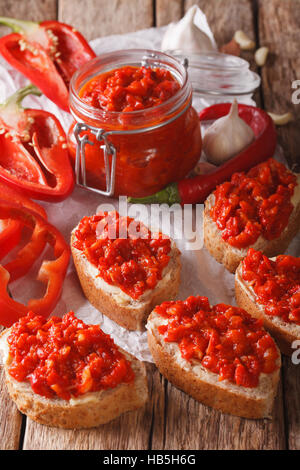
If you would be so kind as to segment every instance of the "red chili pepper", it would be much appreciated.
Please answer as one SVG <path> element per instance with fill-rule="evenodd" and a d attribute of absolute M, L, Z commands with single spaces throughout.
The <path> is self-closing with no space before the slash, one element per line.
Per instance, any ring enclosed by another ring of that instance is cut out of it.
<path fill-rule="evenodd" d="M 46 21 L 39 23 L 18 20 L 12 18 L 0 17 L 0 24 L 4 24 L 12 29 L 14 33 L 5 36 L 0 39 L 0 53 L 7 61 L 11 65 L 27 77 L 33 83 L 52 101 L 65 111 L 69 111 L 68 90 L 70 80 L 74 72 L 82 65 L 96 56 L 94 52 L 81 34 L 69 25 L 56 21 Z"/>
<path fill-rule="evenodd" d="M 15 220 L 32 229 L 40 244 L 45 243 L 49 243 L 53 248 L 55 259 L 50 261 L 45 259 L 40 268 L 37 279 L 47 285 L 46 293 L 42 299 L 31 299 L 26 306 L 14 300 L 10 297 L 7 289 L 10 279 L 10 274 L 4 267 L 0 265 L 0 324 L 6 327 L 10 326 L 21 317 L 27 314 L 30 310 L 40 315 L 47 317 L 54 309 L 61 295 L 62 287 L 70 257 L 70 249 L 60 232 L 44 218 L 25 207 L 12 203 L 0 199 L 0 219 L 10 219 Z M 26 253 L 30 258 L 30 241 Z M 27 258 L 24 258 L 25 263 Z"/>
<path fill-rule="evenodd" d="M 29 94 L 41 94 L 33 84 L 19 90 L 0 106 L 0 179 L 15 188 L 19 189 L 31 198 L 49 201 L 60 201 L 66 198 L 72 191 L 74 187 L 74 176 L 69 157 L 66 141 L 66 135 L 58 119 L 50 113 L 42 110 L 32 109 L 23 109 L 20 102 Z"/>
<path fill-rule="evenodd" d="M 2 259 L 20 242 L 22 230 L 23 225 L 19 221 L 15 220 L 7 219 L 9 220 L 3 220 L 4 227 L 0 233 L 0 260 Z M 45 210 L 40 205 L 33 201 L 29 199 L 21 193 L 11 188 L 5 184 L 0 182 L 0 199 L 4 199 L 10 202 L 14 202 L 22 205 L 37 213 L 41 216 L 47 219 L 47 215 Z"/>
<path fill-rule="evenodd" d="M 140 198 L 127 198 L 130 203 L 166 203 L 170 205 L 175 203 L 188 204 L 203 203 L 207 197 L 218 185 L 231 178 L 232 174 L 237 172 L 246 171 L 261 162 L 273 156 L 276 148 L 277 137 L 275 128 L 272 120 L 266 112 L 259 108 L 242 104 L 238 104 L 239 115 L 252 129 L 255 135 L 255 140 L 246 148 L 237 155 L 223 164 L 210 174 L 206 175 L 200 175 L 193 178 L 184 179 L 177 183 L 173 183 L 162 190 L 151 196 Z M 200 121 L 214 120 L 222 117 L 228 114 L 231 107 L 231 103 L 220 103 L 207 108 L 200 112 L 199 117 Z"/>

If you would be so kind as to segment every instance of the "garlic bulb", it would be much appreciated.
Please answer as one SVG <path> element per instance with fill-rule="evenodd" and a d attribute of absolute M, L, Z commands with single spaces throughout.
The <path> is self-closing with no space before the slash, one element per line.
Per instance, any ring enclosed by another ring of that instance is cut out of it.
<path fill-rule="evenodd" d="M 206 29 L 208 33 L 212 36 L 211 32 L 207 23 L 204 15 L 195 4 L 189 9 L 185 15 L 179 22 L 170 24 L 163 38 L 161 47 L 162 51 L 173 50 L 179 50 L 192 53 L 208 51 L 215 51 L 216 47 L 213 41 L 213 37 L 211 38 L 203 31 Z M 194 22 L 196 13 L 200 14 L 201 22 L 203 25 L 203 29 L 200 29 Z"/>
<path fill-rule="evenodd" d="M 203 140 L 203 149 L 209 162 L 216 165 L 220 165 L 237 154 L 249 145 L 254 139 L 254 133 L 250 126 L 238 116 L 238 104 L 235 98 L 232 104 L 229 114 L 215 121 L 206 131 Z"/>

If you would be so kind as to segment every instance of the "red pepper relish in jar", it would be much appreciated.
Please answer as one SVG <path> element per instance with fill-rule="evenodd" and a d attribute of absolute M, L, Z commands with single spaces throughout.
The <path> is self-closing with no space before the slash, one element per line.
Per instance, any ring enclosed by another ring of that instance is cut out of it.
<path fill-rule="evenodd" d="M 106 54 L 88 63 L 74 75 L 71 83 L 70 108 L 75 120 L 69 131 L 69 150 L 74 161 L 76 153 L 76 143 L 73 132 L 76 121 L 89 125 L 89 130 L 82 132 L 88 134 L 88 140 L 95 145 L 85 145 L 85 160 L 88 185 L 104 190 L 106 186 L 106 174 L 103 142 L 97 141 L 96 130 L 101 129 L 106 132 L 110 144 L 116 149 L 116 167 L 114 195 L 126 195 L 136 197 L 146 196 L 163 188 L 169 183 L 181 180 L 193 169 L 200 157 L 202 145 L 198 116 L 192 105 L 192 89 L 185 68 L 175 58 L 159 52 L 142 50 L 128 50 Z"/>

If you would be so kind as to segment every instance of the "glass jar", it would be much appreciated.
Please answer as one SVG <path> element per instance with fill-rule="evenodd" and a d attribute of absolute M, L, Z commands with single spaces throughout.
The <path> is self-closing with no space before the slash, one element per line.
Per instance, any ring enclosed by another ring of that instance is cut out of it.
<path fill-rule="evenodd" d="M 194 101 L 193 105 L 199 110 L 211 105 L 221 102 L 229 102 L 236 98 L 239 103 L 251 104 L 255 106 L 255 102 L 252 99 L 253 94 L 260 85 L 261 81 L 260 76 L 251 70 L 249 62 L 240 57 L 230 55 L 218 52 L 194 53 L 188 53 L 178 50 L 171 50 L 166 52 L 179 61 L 187 63 L 189 78 L 192 84 Z"/>
<path fill-rule="evenodd" d="M 75 121 L 69 130 L 68 141 L 70 153 L 74 162 L 78 183 L 82 175 L 84 186 L 98 188 L 101 194 L 118 196 L 123 195 L 142 197 L 155 193 L 170 183 L 184 178 L 195 166 L 200 157 L 202 144 L 198 116 L 192 105 L 192 88 L 186 69 L 182 63 L 174 58 L 158 51 L 133 49 L 104 54 L 86 64 L 75 73 L 70 83 L 70 109 Z M 107 111 L 92 107 L 81 99 L 79 95 L 81 89 L 90 79 L 104 73 L 127 65 L 136 67 L 145 66 L 167 69 L 179 83 L 181 88 L 170 98 L 157 106 L 136 111 L 126 112 Z"/>

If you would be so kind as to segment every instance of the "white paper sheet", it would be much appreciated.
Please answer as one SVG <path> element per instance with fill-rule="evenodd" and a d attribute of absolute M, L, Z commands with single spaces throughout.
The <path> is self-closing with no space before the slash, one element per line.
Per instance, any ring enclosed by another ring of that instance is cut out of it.
<path fill-rule="evenodd" d="M 212 258 L 203 247 L 194 251 L 189 250 L 189 243 L 183 240 L 176 240 L 178 246 L 182 253 L 182 267 L 181 284 L 178 299 L 184 299 L 190 295 L 202 295 L 207 296 L 212 304 L 220 302 L 235 304 L 234 295 L 234 277 Z M 141 360 L 152 361 L 147 345 L 146 333 L 129 332 L 99 313 L 83 296 L 78 279 L 71 261 L 65 281 L 61 299 L 53 313 L 57 315 L 62 315 L 72 309 L 78 317 L 89 323 L 100 323 L 104 331 L 110 334 L 118 344 Z M 49 220 L 61 231 L 68 241 L 71 231 L 83 216 L 94 214 L 101 203 L 113 203 L 118 210 L 118 201 L 104 198 L 77 187 L 67 200 L 57 204 L 43 203 L 48 215 Z M 120 49 L 133 48 L 140 48 L 159 49 L 162 37 L 166 28 L 153 28 L 124 35 L 116 35 L 95 40 L 90 43 L 97 54 Z M 8 65 L 4 60 L 0 57 L 0 102 L 22 86 L 28 84 L 28 80 Z M 12 292 L 16 300 L 25 302 L 30 298 L 41 294 L 40 284 L 34 281 L 35 276 L 38 266 L 35 266 L 30 275 L 12 284 Z M 40 108 L 50 111 L 57 116 L 67 132 L 72 119 L 69 114 L 62 111 L 44 96 L 40 97 L 27 97 L 24 101 L 24 106 Z M 289 247 L 288 253 L 296 256 L 300 255 L 299 235 Z M 202 226 L 199 222 L 198 236 L 201 242 Z M 276 154 L 279 160 L 285 161 L 279 149 Z M 200 213 L 198 222 L 202 219 Z M 178 230 L 177 226 L 171 228 Z"/>

